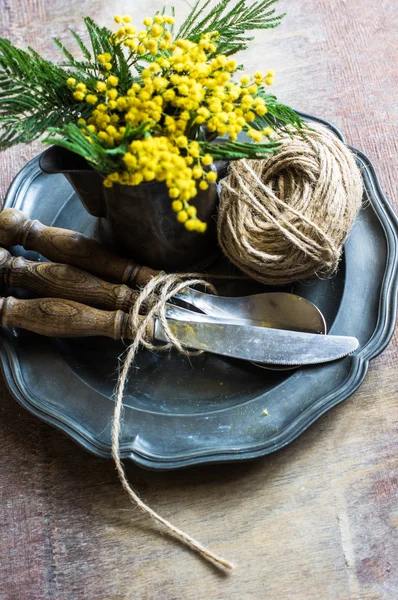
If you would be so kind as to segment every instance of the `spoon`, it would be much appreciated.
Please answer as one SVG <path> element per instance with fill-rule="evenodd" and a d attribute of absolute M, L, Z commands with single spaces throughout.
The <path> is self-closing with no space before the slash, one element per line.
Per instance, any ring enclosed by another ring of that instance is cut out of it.
<path fill-rule="evenodd" d="M 286 329 L 314 333 L 326 333 L 326 322 L 320 310 L 310 301 L 295 294 L 283 292 L 267 292 L 241 297 L 224 297 L 200 292 L 192 288 L 185 288 L 173 297 L 194 306 L 206 314 L 223 319 L 244 319 L 258 321 L 262 326 L 280 329 Z"/>

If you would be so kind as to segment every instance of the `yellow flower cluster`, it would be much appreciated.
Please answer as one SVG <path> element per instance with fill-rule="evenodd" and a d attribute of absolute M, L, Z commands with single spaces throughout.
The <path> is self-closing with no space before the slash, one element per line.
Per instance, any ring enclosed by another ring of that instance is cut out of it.
<path fill-rule="evenodd" d="M 196 195 L 196 179 L 202 176 L 202 168 L 197 166 L 190 168 L 187 164 L 187 158 L 180 155 L 179 148 L 166 136 L 150 136 L 141 140 L 132 141 L 122 159 L 125 166 L 125 171 L 110 173 L 104 181 L 105 186 L 111 187 L 115 182 L 130 185 L 137 185 L 143 182 L 164 181 L 169 189 L 169 197 L 179 199 L 172 202 L 172 207 L 177 213 L 178 222 L 184 223 L 186 228 L 191 231 L 205 232 L 207 224 L 199 220 L 196 215 L 196 207 L 188 205 L 188 200 Z M 217 176 L 215 172 L 209 171 L 206 176 L 206 180 L 214 182 Z M 211 164 L 212 158 L 206 154 L 202 159 L 205 164 Z M 203 179 L 199 184 L 202 189 L 207 189 L 208 183 Z M 191 146 L 198 142 L 190 142 Z"/>
<path fill-rule="evenodd" d="M 197 193 L 198 188 L 204 190 L 218 178 L 210 167 L 213 161 L 211 154 L 203 154 L 198 139 L 205 131 L 212 136 L 226 136 L 233 142 L 243 130 L 256 143 L 272 133 L 270 126 L 260 130 L 253 123 L 257 116 L 264 116 L 268 111 L 265 101 L 258 93 L 260 84 L 272 85 L 274 72 L 256 72 L 252 78 L 244 74 L 237 83 L 231 80 L 238 67 L 236 61 L 216 52 L 217 31 L 203 35 L 197 43 L 181 38 L 174 40 L 169 26 L 174 22 L 173 17 L 158 14 L 153 18 L 144 18 L 144 30 L 138 32 L 131 24 L 131 17 L 116 15 L 115 20 L 120 26 L 109 42 L 115 46 L 124 47 L 130 62 L 145 61 L 128 89 L 121 89 L 118 77 L 113 73 L 112 56 L 108 52 L 97 56 L 100 77 L 90 85 L 71 78 L 67 81 L 75 99 L 93 106 L 91 116 L 85 121 L 80 118 L 79 123 L 88 139 L 92 142 L 95 135 L 106 148 L 114 148 L 124 142 L 130 131 L 140 127 L 140 139 L 130 140 L 128 150 L 123 157 L 123 166 L 120 171 L 108 174 L 103 184 L 110 187 L 115 183 L 133 185 L 153 181 L 164 181 L 167 186 L 177 218 L 189 230 L 205 231 L 206 225 L 196 217 L 196 209 L 188 203 Z"/>

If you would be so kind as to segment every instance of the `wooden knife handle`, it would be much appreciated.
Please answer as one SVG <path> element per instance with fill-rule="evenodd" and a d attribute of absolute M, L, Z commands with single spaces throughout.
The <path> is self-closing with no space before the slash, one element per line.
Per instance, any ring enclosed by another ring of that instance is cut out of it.
<path fill-rule="evenodd" d="M 97 241 L 87 237 L 80 233 L 65 229 L 53 227 L 48 227 L 37 221 L 32 221 L 21 211 L 9 208 L 0 212 L 0 246 L 21 245 L 26 249 L 38 252 L 51 261 L 64 263 L 78 267 L 106 279 L 121 283 L 140 286 L 144 285 L 158 272 L 147 267 L 143 267 L 131 260 L 113 254 Z"/>
<path fill-rule="evenodd" d="M 105 311 L 86 306 L 69 300 L 49 298 L 22 300 L 11 297 L 0 298 L 0 324 L 6 327 L 18 327 L 44 336 L 66 338 L 93 336 L 103 336 L 118 340 L 122 338 L 132 338 L 128 315 L 121 311 Z M 153 322 L 148 327 L 148 335 L 153 336 Z"/>
<path fill-rule="evenodd" d="M 121 310 L 128 313 L 132 307 L 138 294 L 125 285 L 109 283 L 74 267 L 58 263 L 36 262 L 20 257 L 14 257 L 6 250 L 0 247 L 0 282 L 13 287 L 21 287 L 32 291 L 39 296 L 61 298 L 72 300 L 100 308 L 111 310 Z"/>

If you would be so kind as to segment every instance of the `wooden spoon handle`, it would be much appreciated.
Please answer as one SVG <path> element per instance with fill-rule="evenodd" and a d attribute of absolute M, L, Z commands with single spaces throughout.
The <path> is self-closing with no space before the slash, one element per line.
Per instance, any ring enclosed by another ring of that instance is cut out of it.
<path fill-rule="evenodd" d="M 0 283 L 15 287 L 21 287 L 32 291 L 39 296 L 61 298 L 72 300 L 100 308 L 111 310 L 121 310 L 128 313 L 132 307 L 138 294 L 123 284 L 114 284 L 106 282 L 77 268 L 58 263 L 36 262 L 19 257 L 14 257 L 6 250 L 0 247 Z"/>
<path fill-rule="evenodd" d="M 38 221 L 32 221 L 21 211 L 9 208 L 0 212 L 0 246 L 21 245 L 26 249 L 38 252 L 51 261 L 64 263 L 75 266 L 109 280 L 130 285 L 142 286 L 159 272 L 147 267 L 143 267 L 131 260 L 113 254 L 98 242 L 79 233 L 71 230 L 45 226 Z"/>
<path fill-rule="evenodd" d="M 49 298 L 22 300 L 11 297 L 0 298 L 0 324 L 6 327 L 19 327 L 35 333 L 51 337 L 68 338 L 90 336 L 103 336 L 118 340 L 122 338 L 132 338 L 128 315 L 121 311 L 105 311 L 86 306 L 82 304 L 68 300 Z M 153 322 L 148 327 L 148 335 L 153 337 Z"/>

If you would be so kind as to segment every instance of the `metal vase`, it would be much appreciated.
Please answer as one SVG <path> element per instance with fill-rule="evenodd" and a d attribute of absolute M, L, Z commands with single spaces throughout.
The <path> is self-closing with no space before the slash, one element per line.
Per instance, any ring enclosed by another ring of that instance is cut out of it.
<path fill-rule="evenodd" d="M 111 189 L 103 186 L 103 176 L 96 172 L 80 157 L 60 147 L 52 146 L 40 156 L 40 167 L 46 173 L 63 173 L 73 187 L 88 212 L 99 219 L 99 230 L 100 238 L 103 243 L 117 252 L 152 268 L 173 271 L 205 268 L 219 256 L 220 252 L 217 244 L 216 227 L 216 216 L 218 200 L 218 186 L 214 183 L 210 184 L 208 190 L 199 190 L 193 202 L 197 209 L 198 217 L 209 224 L 205 233 L 189 232 L 181 223 L 177 222 L 175 213 L 171 210 L 171 202 L 166 185 L 162 182 L 149 182 L 134 186 L 115 184 Z"/>

